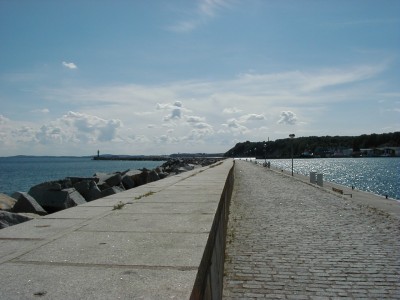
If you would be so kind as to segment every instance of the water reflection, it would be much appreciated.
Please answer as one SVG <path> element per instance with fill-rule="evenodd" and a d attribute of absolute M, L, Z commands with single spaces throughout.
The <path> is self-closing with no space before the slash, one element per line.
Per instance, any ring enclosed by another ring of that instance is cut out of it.
<path fill-rule="evenodd" d="M 335 158 L 313 159 L 295 159 L 294 164 L 294 173 L 296 173 L 308 176 L 311 171 L 324 174 L 324 180 L 336 183 L 350 187 L 354 186 L 358 189 L 381 195 L 387 195 L 392 198 L 400 199 L 400 157 L 393 158 Z M 290 171 L 291 169 L 291 159 L 271 159 L 270 162 L 273 167 Z M 265 160 L 259 160 L 261 163 Z"/>

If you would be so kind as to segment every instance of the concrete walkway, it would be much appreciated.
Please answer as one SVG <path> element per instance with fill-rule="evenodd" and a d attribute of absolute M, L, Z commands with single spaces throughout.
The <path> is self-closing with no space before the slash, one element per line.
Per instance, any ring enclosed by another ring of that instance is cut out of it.
<path fill-rule="evenodd" d="M 231 159 L 223 162 L 177 175 L 34 220 L 0 230 L 0 299 L 188 299 L 191 295 L 228 174 L 233 164 Z"/>
<path fill-rule="evenodd" d="M 391 213 L 375 208 L 372 203 L 380 200 L 364 193 L 370 206 L 360 205 L 360 199 L 356 200 L 341 196 L 291 177 L 244 161 L 235 161 L 235 183 L 229 218 L 226 251 L 223 299 L 400 299 L 400 225 L 398 212 L 398 204 L 391 202 L 387 207 Z"/>

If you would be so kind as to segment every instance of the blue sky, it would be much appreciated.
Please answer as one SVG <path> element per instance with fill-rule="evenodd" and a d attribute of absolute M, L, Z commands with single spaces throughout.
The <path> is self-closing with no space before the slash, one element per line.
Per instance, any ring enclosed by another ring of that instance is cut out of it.
<path fill-rule="evenodd" d="M 360 0 L 314 1 L 234 0 L 108 1 L 0 0 L 0 156 L 24 154 L 45 155 L 89 155 L 97 152 L 119 154 L 167 154 L 181 152 L 226 152 L 238 142 L 286 138 L 291 132 L 299 136 L 354 135 L 400 131 L 400 0 Z"/>

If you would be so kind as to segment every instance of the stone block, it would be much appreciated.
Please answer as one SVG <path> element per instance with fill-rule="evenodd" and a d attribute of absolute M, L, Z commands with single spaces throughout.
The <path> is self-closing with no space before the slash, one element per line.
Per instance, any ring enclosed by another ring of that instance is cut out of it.
<path fill-rule="evenodd" d="M 28 221 L 32 219 L 33 218 L 31 218 L 14 213 L 4 211 L 0 211 L 0 229 L 2 229 L 11 226 Z"/>
<path fill-rule="evenodd" d="M 38 203 L 49 213 L 51 213 L 81 204 L 86 203 L 85 199 L 77 192 L 75 188 L 67 188 L 62 190 L 45 190 L 40 192 L 42 193 L 37 193 L 39 197 L 34 197 L 31 193 L 32 188 L 28 193 L 35 198 Z"/>
<path fill-rule="evenodd" d="M 95 177 L 99 179 L 98 185 L 103 185 L 103 183 L 106 183 L 109 187 L 118 186 L 121 182 L 122 178 L 121 173 L 117 172 L 119 173 L 113 173 L 109 174 L 105 173 L 97 173 L 96 172 Z"/>
<path fill-rule="evenodd" d="M 158 174 L 155 170 L 153 170 L 148 173 L 147 183 L 155 181 L 160 180 L 160 178 Z"/>
<path fill-rule="evenodd" d="M 112 187 L 111 187 L 107 189 L 101 191 L 101 196 L 104 197 L 116 194 L 117 193 L 125 191 L 121 188 L 116 186 Z"/>
<path fill-rule="evenodd" d="M 0 210 L 11 210 L 12 208 L 15 205 L 16 201 L 17 200 L 5 194 L 0 193 Z"/>
<path fill-rule="evenodd" d="M 73 207 L 82 204 L 86 203 L 86 201 L 82 195 L 74 188 L 70 188 L 62 190 L 62 192 L 67 192 L 68 194 L 68 195 L 65 202 L 66 208 Z"/>
<path fill-rule="evenodd" d="M 96 199 L 101 198 L 101 192 L 96 183 L 94 180 L 83 180 L 85 181 L 81 181 L 74 184 L 74 188 L 83 196 L 86 201 L 91 201 Z"/>
<path fill-rule="evenodd" d="M 124 175 L 122 178 L 122 183 L 125 189 L 130 189 L 135 187 L 135 183 L 132 179 L 131 176 L 127 175 Z"/>
<path fill-rule="evenodd" d="M 42 215 L 46 215 L 47 213 L 39 203 L 31 196 L 28 193 L 24 192 L 16 192 L 12 194 L 12 197 L 17 200 L 17 201 L 12 210 L 13 212 L 18 213 L 32 213 Z"/>

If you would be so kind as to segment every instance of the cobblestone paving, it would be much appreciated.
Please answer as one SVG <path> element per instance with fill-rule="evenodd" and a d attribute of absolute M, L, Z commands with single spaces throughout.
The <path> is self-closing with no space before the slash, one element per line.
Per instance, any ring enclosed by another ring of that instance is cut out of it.
<path fill-rule="evenodd" d="M 400 299 L 400 224 L 399 220 L 375 209 L 363 207 L 297 180 L 244 161 L 237 161 L 235 168 L 235 187 L 230 210 L 226 254 L 223 299 Z"/>

